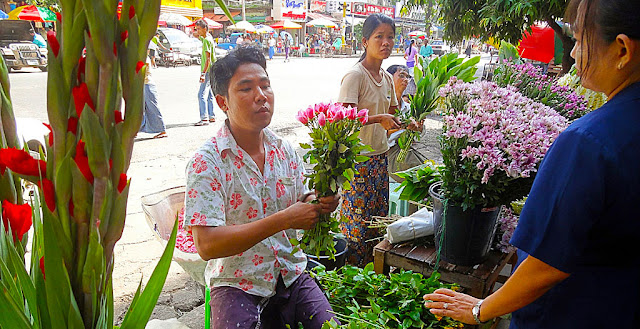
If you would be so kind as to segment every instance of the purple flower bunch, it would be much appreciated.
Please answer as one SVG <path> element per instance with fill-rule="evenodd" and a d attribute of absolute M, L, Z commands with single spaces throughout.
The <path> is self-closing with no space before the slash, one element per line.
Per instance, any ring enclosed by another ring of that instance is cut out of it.
<path fill-rule="evenodd" d="M 569 120 L 574 120 L 589 112 L 587 100 L 583 96 L 578 94 L 572 89 L 566 86 L 562 86 L 557 83 L 557 80 L 541 73 L 541 69 L 529 63 L 521 64 L 517 64 L 506 62 L 497 68 L 494 76 L 493 81 L 502 87 L 513 86 L 525 96 L 550 107 Z"/>
<path fill-rule="evenodd" d="M 504 253 L 508 253 L 516 249 L 510 244 L 510 240 L 514 232 L 519 220 L 519 216 L 514 213 L 509 207 L 503 206 L 500 216 L 498 220 L 499 224 L 499 230 L 502 234 L 501 240 L 497 244 L 499 249 Z"/>
<path fill-rule="evenodd" d="M 443 180 L 445 196 L 457 203 L 462 203 L 463 207 L 478 206 L 496 206 L 507 203 L 527 194 L 538 165 L 555 139 L 568 126 L 568 121 L 551 108 L 524 96 L 513 87 L 502 88 L 492 82 L 465 83 L 453 77 L 448 84 L 440 88 L 440 95 L 445 99 L 446 107 L 443 122 L 443 134 L 440 139 L 445 169 Z M 524 187 L 518 179 L 528 179 Z"/>

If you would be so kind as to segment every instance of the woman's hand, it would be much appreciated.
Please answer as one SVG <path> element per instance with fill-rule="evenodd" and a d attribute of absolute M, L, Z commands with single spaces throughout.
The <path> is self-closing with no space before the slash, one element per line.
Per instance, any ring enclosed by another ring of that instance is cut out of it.
<path fill-rule="evenodd" d="M 423 123 L 422 121 L 418 122 L 411 118 L 409 123 L 407 127 L 408 130 L 410 130 L 418 132 L 422 132 L 423 128 Z"/>
<path fill-rule="evenodd" d="M 375 119 L 372 123 L 378 123 L 382 125 L 385 130 L 398 129 L 400 128 L 400 124 L 401 124 L 400 120 L 395 116 L 391 114 L 381 114 L 377 115 L 374 115 Z"/>
<path fill-rule="evenodd" d="M 422 296 L 425 301 L 425 307 L 429 309 L 432 314 L 439 316 L 446 316 L 467 324 L 477 324 L 472 314 L 472 309 L 476 304 L 480 300 L 471 296 L 453 291 L 449 289 L 438 289 L 433 293 Z"/>

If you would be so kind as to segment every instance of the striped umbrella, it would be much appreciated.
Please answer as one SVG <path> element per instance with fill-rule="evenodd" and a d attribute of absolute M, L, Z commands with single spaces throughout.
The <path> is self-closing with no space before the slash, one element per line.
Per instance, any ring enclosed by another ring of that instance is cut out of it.
<path fill-rule="evenodd" d="M 54 12 L 47 8 L 43 7 L 37 7 L 33 5 L 29 5 L 25 6 L 22 6 L 15 9 L 8 13 L 9 19 L 20 20 L 26 20 L 42 22 L 52 22 L 56 21 L 56 16 Z"/>

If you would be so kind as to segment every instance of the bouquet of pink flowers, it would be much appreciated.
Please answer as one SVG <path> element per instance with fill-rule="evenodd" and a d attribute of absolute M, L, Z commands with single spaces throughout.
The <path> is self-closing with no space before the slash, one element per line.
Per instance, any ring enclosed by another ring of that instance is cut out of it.
<path fill-rule="evenodd" d="M 501 88 L 494 83 L 488 82 L 464 83 L 454 77 L 439 91 L 446 103 L 445 115 L 443 119 L 443 134 L 440 141 L 444 165 L 442 176 L 444 197 L 466 209 L 478 206 L 491 207 L 507 204 L 528 194 L 539 164 L 556 137 L 568 126 L 568 120 L 549 107 L 525 97 L 513 87 Z"/>
<path fill-rule="evenodd" d="M 304 156 L 304 160 L 310 164 L 314 164 L 313 172 L 306 175 L 308 187 L 316 192 L 318 197 L 335 195 L 339 192 L 339 188 L 348 189 L 355 174 L 354 167 L 356 163 L 367 161 L 368 157 L 360 155 L 361 152 L 372 148 L 361 143 L 359 136 L 359 131 L 368 120 L 368 110 L 346 107 L 339 103 L 319 103 L 299 111 L 296 117 L 301 123 L 311 129 L 310 136 L 312 140 L 311 144 L 304 143 L 300 144 L 303 149 L 309 150 Z M 323 253 L 333 259 L 335 252 L 333 237 L 330 233 L 339 231 L 339 222 L 334 215 L 323 215 L 314 229 L 306 231 L 301 241 L 291 240 L 293 245 L 317 256 Z"/>

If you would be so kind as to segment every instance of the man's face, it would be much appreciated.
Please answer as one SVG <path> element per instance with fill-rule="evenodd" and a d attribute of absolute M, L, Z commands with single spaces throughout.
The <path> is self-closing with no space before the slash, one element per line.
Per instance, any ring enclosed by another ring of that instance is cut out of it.
<path fill-rule="evenodd" d="M 203 27 L 197 26 L 196 24 L 195 29 L 196 33 L 198 37 L 205 37 L 206 35 L 206 29 Z"/>
<path fill-rule="evenodd" d="M 228 88 L 228 96 L 216 95 L 216 100 L 221 109 L 226 113 L 229 119 L 232 129 L 237 128 L 247 131 L 260 131 L 269 125 L 273 114 L 274 96 L 267 73 L 260 65 L 253 63 L 246 63 L 239 66 L 230 80 Z"/>

